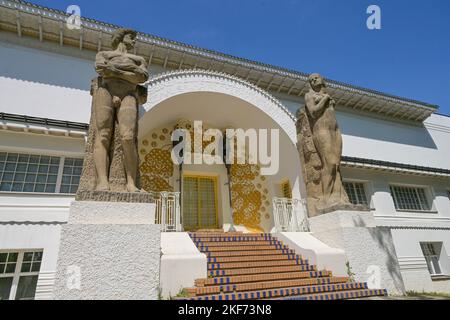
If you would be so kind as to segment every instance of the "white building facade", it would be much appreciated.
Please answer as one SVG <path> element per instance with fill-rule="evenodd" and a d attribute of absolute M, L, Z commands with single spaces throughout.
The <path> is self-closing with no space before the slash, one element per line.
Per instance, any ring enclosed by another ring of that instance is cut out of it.
<path fill-rule="evenodd" d="M 184 229 L 207 228 L 227 228 L 231 222 L 249 232 L 271 232 L 276 226 L 272 199 L 277 198 L 305 199 L 305 190 L 296 143 L 295 112 L 305 104 L 303 98 L 307 90 L 307 76 L 301 73 L 238 58 L 139 33 L 135 52 L 147 59 L 151 78 L 148 83 L 148 102 L 140 109 L 139 142 L 143 188 L 157 192 L 180 192 Z M 74 199 L 80 176 L 91 109 L 90 80 L 96 76 L 93 64 L 96 52 L 109 48 L 110 37 L 116 26 L 92 20 L 83 20 L 81 30 L 69 30 L 65 24 L 66 16 L 61 12 L 18 1 L 0 0 L 0 299 L 51 299 L 56 268 L 61 226 L 67 222 L 70 204 Z M 338 103 L 337 118 L 343 134 L 344 144 L 342 172 L 347 192 L 355 204 L 367 204 L 374 215 L 377 226 L 389 229 L 392 234 L 397 260 L 405 288 L 409 291 L 450 292 L 450 126 L 450 117 L 438 114 L 436 106 L 348 85 L 329 80 L 328 90 Z M 260 173 L 261 166 L 248 167 L 246 173 L 232 175 L 232 179 L 243 179 L 250 190 L 236 182 L 229 193 L 226 167 L 217 165 L 185 165 L 181 170 L 167 158 L 171 148 L 170 134 L 177 125 L 200 120 L 209 128 L 280 129 L 280 167 L 276 175 L 264 176 Z M 214 197 L 208 204 L 213 206 L 215 215 L 194 218 L 188 214 L 191 207 L 188 194 L 197 192 L 188 185 L 203 185 Z"/>

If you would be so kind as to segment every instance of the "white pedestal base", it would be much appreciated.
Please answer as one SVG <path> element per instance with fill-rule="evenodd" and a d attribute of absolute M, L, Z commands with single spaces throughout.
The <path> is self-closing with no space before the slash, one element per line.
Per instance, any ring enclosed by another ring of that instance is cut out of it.
<path fill-rule="evenodd" d="M 158 299 L 159 294 L 160 244 L 160 226 L 154 224 L 154 204 L 129 203 L 87 202 L 72 202 L 68 224 L 62 227 L 59 253 L 54 291 L 54 299 L 73 300 L 110 300 L 114 299 L 123 300 L 127 299 L 144 300 Z"/>
<path fill-rule="evenodd" d="M 389 294 L 403 294 L 405 290 L 390 230 L 383 227 L 376 227 L 374 218 L 372 212 L 346 211 L 337 211 L 308 219 L 313 236 L 332 247 L 339 248 L 344 250 L 354 276 L 355 280 L 359 282 L 367 282 L 370 288 L 375 289 L 386 288 Z"/>
<path fill-rule="evenodd" d="M 181 232 L 172 232 L 170 233 L 162 233 L 161 237 L 162 257 L 161 255 L 160 281 L 162 298 L 167 299 L 174 297 L 185 288 L 195 287 L 195 279 L 200 279 L 207 278 L 207 258 L 205 254 L 201 253 L 187 233 Z"/>

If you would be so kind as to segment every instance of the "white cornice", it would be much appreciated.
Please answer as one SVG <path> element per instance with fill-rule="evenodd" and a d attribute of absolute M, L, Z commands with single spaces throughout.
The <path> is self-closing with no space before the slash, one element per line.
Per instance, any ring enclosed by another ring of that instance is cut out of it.
<path fill-rule="evenodd" d="M 450 179 L 450 174 L 429 171 L 417 170 L 396 167 L 385 165 L 369 164 L 357 162 L 347 161 L 341 161 L 341 165 L 346 168 L 352 168 L 365 169 L 375 171 L 381 171 L 399 174 L 413 175 L 418 176 L 425 176 L 444 179 Z"/>
<path fill-rule="evenodd" d="M 10 131 L 15 132 L 20 132 L 34 134 L 49 135 L 62 137 L 81 138 L 85 138 L 87 135 L 87 131 L 74 129 L 57 127 L 32 124 L 15 122 L 4 120 L 0 120 L 0 130 Z"/>

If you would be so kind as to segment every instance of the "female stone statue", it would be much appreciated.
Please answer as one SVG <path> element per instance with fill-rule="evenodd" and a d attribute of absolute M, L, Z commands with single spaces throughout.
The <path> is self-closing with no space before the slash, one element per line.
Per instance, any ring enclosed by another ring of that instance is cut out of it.
<path fill-rule="evenodd" d="M 340 171 L 340 164 L 342 152 L 342 136 L 336 119 L 335 110 L 335 102 L 325 90 L 326 85 L 322 77 L 318 74 L 311 74 L 309 77 L 310 90 L 305 96 L 306 106 L 305 110 L 308 118 L 314 144 L 322 164 L 321 177 L 322 192 L 317 208 L 325 208 L 340 204 L 349 204 L 348 196 L 343 188 Z"/>

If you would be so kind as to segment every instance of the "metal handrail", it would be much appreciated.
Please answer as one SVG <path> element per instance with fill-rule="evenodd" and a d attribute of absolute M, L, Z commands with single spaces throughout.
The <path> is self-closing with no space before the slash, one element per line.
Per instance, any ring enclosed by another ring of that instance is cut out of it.
<path fill-rule="evenodd" d="M 155 223 L 161 225 L 163 232 L 182 232 L 181 216 L 180 197 L 180 192 L 161 192 L 156 200 L 156 204 Z"/>
<path fill-rule="evenodd" d="M 273 200 L 273 211 L 274 217 L 275 227 L 278 232 L 309 232 L 309 225 L 306 212 L 306 204 L 305 200 L 284 198 L 275 197 Z"/>

